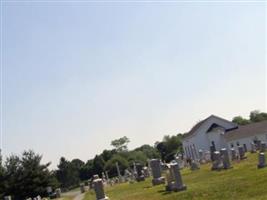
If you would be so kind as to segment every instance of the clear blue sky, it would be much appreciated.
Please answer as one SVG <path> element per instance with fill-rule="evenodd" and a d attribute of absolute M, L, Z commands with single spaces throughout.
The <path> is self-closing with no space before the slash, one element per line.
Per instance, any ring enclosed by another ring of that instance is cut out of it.
<path fill-rule="evenodd" d="M 265 68 L 266 22 L 266 12 L 263 4 L 235 3 L 206 3 L 149 4 L 100 4 L 72 3 L 66 4 L 54 3 L 4 3 L 3 14 L 3 154 L 20 153 L 27 148 L 43 154 L 43 161 L 52 161 L 54 168 L 58 163 L 60 156 L 64 156 L 68 159 L 79 158 L 85 161 L 105 149 L 110 149 L 110 141 L 125 135 L 131 139 L 129 147 L 133 148 L 146 143 L 153 144 L 167 134 L 174 134 L 187 131 L 198 121 L 213 114 L 229 119 L 237 115 L 247 116 L 251 110 L 258 109 L 266 112 L 266 72 Z"/>

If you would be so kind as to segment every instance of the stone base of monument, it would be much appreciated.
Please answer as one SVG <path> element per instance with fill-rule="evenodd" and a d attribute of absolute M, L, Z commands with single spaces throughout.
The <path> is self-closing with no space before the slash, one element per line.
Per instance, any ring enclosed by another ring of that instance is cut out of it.
<path fill-rule="evenodd" d="M 169 184 L 165 186 L 165 190 L 168 191 L 173 191 L 174 183 L 172 182 L 173 183 L 169 183 Z"/>
<path fill-rule="evenodd" d="M 182 191 L 187 189 L 187 186 L 185 185 L 181 186 L 183 187 L 175 188 L 175 186 L 171 189 L 175 192 L 177 192 Z"/>
<path fill-rule="evenodd" d="M 258 169 L 263 168 L 265 168 L 267 165 L 266 164 L 264 165 L 258 165 Z"/>
<path fill-rule="evenodd" d="M 163 177 L 159 177 L 161 178 L 153 179 L 152 180 L 152 184 L 153 186 L 163 184 L 165 184 L 165 178 Z"/>

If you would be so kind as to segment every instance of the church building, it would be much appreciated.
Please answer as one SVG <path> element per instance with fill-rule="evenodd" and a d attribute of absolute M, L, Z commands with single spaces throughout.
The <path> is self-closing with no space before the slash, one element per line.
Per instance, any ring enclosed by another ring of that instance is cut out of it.
<path fill-rule="evenodd" d="M 222 148 L 226 148 L 228 149 L 233 148 L 237 149 L 237 146 L 242 145 L 248 152 L 251 148 L 251 143 L 259 140 L 267 142 L 267 120 L 261 122 L 253 123 L 246 125 L 238 125 L 232 122 L 214 115 L 211 116 L 201 121 L 194 126 L 185 136 L 182 141 L 183 145 L 184 152 L 186 157 L 194 159 L 198 158 L 198 152 L 200 149 L 204 151 L 208 151 L 212 148 L 216 150 L 220 150 Z"/>

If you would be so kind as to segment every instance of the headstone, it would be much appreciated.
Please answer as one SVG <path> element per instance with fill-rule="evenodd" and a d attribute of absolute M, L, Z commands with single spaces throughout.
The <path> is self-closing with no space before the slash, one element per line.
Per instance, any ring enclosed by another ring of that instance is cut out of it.
<path fill-rule="evenodd" d="M 229 156 L 228 152 L 226 148 L 222 148 L 220 151 L 221 156 L 223 164 L 223 168 L 226 169 L 232 168 L 231 167 L 231 165 Z"/>
<path fill-rule="evenodd" d="M 12 200 L 11 196 L 4 196 L 4 200 Z"/>
<path fill-rule="evenodd" d="M 173 177 L 174 179 L 174 183 L 172 189 L 172 190 L 177 192 L 178 191 L 186 190 L 186 186 L 183 183 L 179 168 L 178 164 L 177 163 L 173 163 L 172 165 L 171 163 L 171 168 Z"/>
<path fill-rule="evenodd" d="M 213 160 L 212 164 L 212 168 L 210 169 L 215 170 L 219 170 L 223 168 L 222 160 L 221 159 L 220 152 L 216 151 L 213 153 L 214 162 Z"/>
<path fill-rule="evenodd" d="M 240 146 L 238 146 L 238 148 L 239 156 L 240 160 L 246 159 L 245 154 L 244 147 Z"/>
<path fill-rule="evenodd" d="M 190 168 L 192 171 L 200 169 L 199 166 L 199 165 L 194 159 L 191 163 Z"/>
<path fill-rule="evenodd" d="M 259 161 L 258 168 L 262 168 L 266 167 L 266 161 L 264 152 L 260 152 L 259 155 Z"/>
<path fill-rule="evenodd" d="M 144 181 L 145 181 L 145 179 L 143 171 L 143 166 L 139 163 L 136 164 L 137 175 L 136 180 L 137 182 Z"/>
<path fill-rule="evenodd" d="M 169 170 L 166 171 L 166 177 L 167 185 L 165 187 L 166 191 L 172 191 L 173 190 L 174 180 L 173 174 L 171 169 L 169 166 Z"/>
<path fill-rule="evenodd" d="M 233 148 L 231 148 L 231 157 L 232 161 L 237 159 L 236 150 Z"/>
<path fill-rule="evenodd" d="M 85 187 L 84 183 L 81 183 L 80 185 L 80 189 L 81 193 L 84 193 L 85 191 Z"/>
<path fill-rule="evenodd" d="M 94 174 L 96 175 L 93 175 L 93 180 L 98 179 L 99 179 L 99 175 L 98 174 Z"/>
<path fill-rule="evenodd" d="M 61 190 L 62 189 L 58 188 L 56 190 L 55 188 L 56 197 L 59 198 L 61 197 Z"/>
<path fill-rule="evenodd" d="M 175 162 L 177 162 L 179 166 L 180 169 L 183 169 L 185 167 L 185 163 L 181 156 L 177 156 L 176 158 L 175 156 Z"/>
<path fill-rule="evenodd" d="M 215 146 L 211 145 L 213 146 L 210 146 L 211 162 L 212 161 L 214 161 L 214 153 L 216 150 Z"/>
<path fill-rule="evenodd" d="M 254 142 L 251 142 L 251 153 L 256 153 L 256 144 L 255 146 Z"/>
<path fill-rule="evenodd" d="M 258 140 L 256 142 L 256 149 L 259 150 L 261 149 L 261 142 L 262 141 Z"/>
<path fill-rule="evenodd" d="M 207 162 L 211 161 L 211 155 L 210 151 L 206 151 L 205 150 L 204 155 L 205 162 Z"/>
<path fill-rule="evenodd" d="M 96 196 L 96 200 L 108 200 L 109 198 L 105 195 L 104 191 L 104 187 L 102 179 L 96 179 L 92 182 L 94 182 L 94 188 Z"/>
<path fill-rule="evenodd" d="M 149 168 L 147 167 L 143 167 L 143 170 L 145 178 L 151 177 L 150 176 Z"/>
<path fill-rule="evenodd" d="M 152 182 L 153 186 L 161 184 L 164 184 L 165 182 L 164 176 L 163 178 L 161 175 L 161 163 L 159 159 L 152 159 L 150 162 L 150 164 L 152 172 L 153 177 Z"/>
<path fill-rule="evenodd" d="M 46 190 L 48 194 L 51 194 L 52 192 L 52 187 L 50 186 L 45 188 L 47 189 Z"/>
<path fill-rule="evenodd" d="M 260 151 L 261 152 L 265 152 L 266 150 L 266 143 L 265 142 L 261 142 Z"/>
<path fill-rule="evenodd" d="M 105 175 L 107 180 L 108 183 L 109 181 L 109 176 L 107 171 L 105 171 Z"/>
<path fill-rule="evenodd" d="M 199 149 L 198 153 L 199 155 L 199 160 L 200 164 L 204 164 L 205 162 L 204 154 L 202 149 Z"/>
<path fill-rule="evenodd" d="M 118 175 L 120 182 L 121 180 L 121 175 L 118 162 L 116 162 L 117 175 Z"/>

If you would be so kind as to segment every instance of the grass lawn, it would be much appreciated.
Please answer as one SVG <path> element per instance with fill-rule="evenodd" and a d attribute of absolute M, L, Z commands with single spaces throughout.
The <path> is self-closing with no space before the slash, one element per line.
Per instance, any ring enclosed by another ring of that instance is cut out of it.
<path fill-rule="evenodd" d="M 188 169 L 184 169 L 181 171 L 184 183 L 187 185 L 187 190 L 180 192 L 165 192 L 165 186 L 163 185 L 152 187 L 150 178 L 144 182 L 130 184 L 126 183 L 107 188 L 106 189 L 106 195 L 112 200 L 190 200 L 215 200 L 219 199 L 228 200 L 267 200 L 267 167 L 262 169 L 257 169 L 258 158 L 258 154 L 253 154 L 247 153 L 248 159 L 244 160 L 239 163 L 237 162 L 233 163 L 233 168 L 228 170 L 218 171 L 210 171 L 211 164 L 201 165 L 201 169 L 193 172 Z M 95 195 L 93 191 L 87 192 L 84 200 L 95 200 Z"/>

